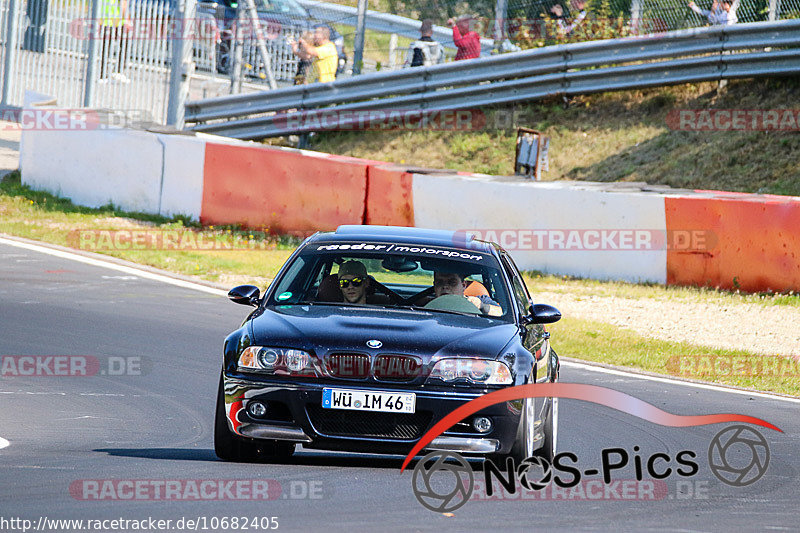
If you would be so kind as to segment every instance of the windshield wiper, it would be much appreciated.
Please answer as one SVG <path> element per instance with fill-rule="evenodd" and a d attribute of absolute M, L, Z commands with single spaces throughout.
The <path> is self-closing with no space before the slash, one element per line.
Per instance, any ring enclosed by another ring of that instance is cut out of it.
<path fill-rule="evenodd" d="M 441 312 L 459 315 L 464 316 L 481 316 L 480 314 L 463 312 L 451 310 L 426 308 L 422 306 L 406 305 L 387 305 L 386 308 L 396 308 L 410 310 L 430 312 Z"/>
<path fill-rule="evenodd" d="M 315 301 L 301 301 L 297 302 L 278 302 L 274 305 L 290 305 L 294 306 L 307 305 L 337 306 L 360 307 L 364 307 L 368 304 L 354 304 L 346 302 L 337 302 Z"/>

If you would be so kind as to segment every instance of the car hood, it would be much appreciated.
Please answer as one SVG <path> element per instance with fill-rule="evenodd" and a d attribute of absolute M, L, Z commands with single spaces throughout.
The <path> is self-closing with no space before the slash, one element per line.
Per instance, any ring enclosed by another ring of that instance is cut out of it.
<path fill-rule="evenodd" d="M 328 353 L 339 351 L 354 351 L 371 354 L 384 353 L 397 353 L 419 356 L 425 364 L 433 358 L 448 356 L 470 356 L 495 359 L 517 332 L 517 325 L 493 319 L 427 311 L 321 305 L 292 305 L 269 308 L 250 320 L 250 328 L 253 344 L 302 349 L 321 357 Z M 371 340 L 378 340 L 382 345 L 378 348 L 370 348 L 366 342 Z"/>

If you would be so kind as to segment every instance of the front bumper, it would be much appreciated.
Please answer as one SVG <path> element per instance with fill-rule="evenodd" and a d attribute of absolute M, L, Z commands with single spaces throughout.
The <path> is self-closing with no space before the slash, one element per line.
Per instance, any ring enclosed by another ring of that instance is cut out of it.
<path fill-rule="evenodd" d="M 226 411 L 230 429 L 238 435 L 248 438 L 297 442 L 309 448 L 372 453 L 407 454 L 425 433 L 445 416 L 455 409 L 487 392 L 482 390 L 438 387 L 406 387 L 374 383 L 349 383 L 327 380 L 284 380 L 239 374 L 224 375 Z M 504 402 L 479 411 L 434 439 L 425 449 L 481 454 L 509 452 L 516 436 L 520 420 L 521 402 Z M 401 414 L 329 409 L 322 409 L 322 390 L 327 387 L 397 393 L 408 392 L 416 394 L 415 414 Z M 493 428 L 483 435 L 472 428 L 470 422 L 476 415 L 491 418 Z M 267 414 L 256 419 L 247 410 L 248 403 L 258 401 L 267 406 Z"/>

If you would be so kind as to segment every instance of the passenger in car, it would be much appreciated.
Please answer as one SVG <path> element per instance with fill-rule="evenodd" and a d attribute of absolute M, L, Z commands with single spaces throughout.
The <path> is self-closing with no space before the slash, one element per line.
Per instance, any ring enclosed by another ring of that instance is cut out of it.
<path fill-rule="evenodd" d="M 503 311 L 499 304 L 493 300 L 488 295 L 472 296 L 468 296 L 464 294 L 468 285 L 463 274 L 447 272 L 434 271 L 434 291 L 437 298 L 446 295 L 456 295 L 463 296 L 479 309 L 483 313 L 492 316 L 503 316 Z"/>
<path fill-rule="evenodd" d="M 345 301 L 349 303 L 362 304 L 366 304 L 368 291 L 371 281 L 368 275 L 366 267 L 361 262 L 352 260 L 344 262 L 339 268 L 338 275 L 339 286 Z"/>

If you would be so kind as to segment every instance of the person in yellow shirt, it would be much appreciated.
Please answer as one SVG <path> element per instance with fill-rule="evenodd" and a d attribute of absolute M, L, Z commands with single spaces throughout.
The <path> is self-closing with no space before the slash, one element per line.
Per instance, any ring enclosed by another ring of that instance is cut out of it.
<path fill-rule="evenodd" d="M 329 82 L 335 80 L 338 63 L 338 53 L 335 44 L 330 41 L 330 28 L 323 26 L 318 26 L 315 30 L 313 38 L 313 43 L 309 43 L 301 38 L 300 43 L 304 52 L 313 60 L 312 71 L 309 77 L 310 81 Z M 292 42 L 292 47 L 295 54 L 299 55 L 299 48 L 297 43 Z"/>
<path fill-rule="evenodd" d="M 102 39 L 100 65 L 100 83 L 106 82 L 110 63 L 112 59 L 112 47 L 116 41 L 118 48 L 115 71 L 111 76 L 115 80 L 128 83 L 128 78 L 123 73 L 126 63 L 128 48 L 128 34 L 131 30 L 131 23 L 128 17 L 128 0 L 101 0 L 101 5 L 100 9 L 102 29 Z"/>

